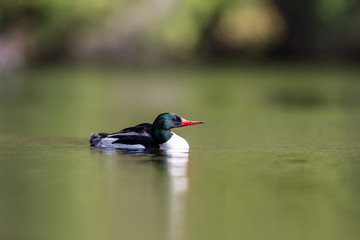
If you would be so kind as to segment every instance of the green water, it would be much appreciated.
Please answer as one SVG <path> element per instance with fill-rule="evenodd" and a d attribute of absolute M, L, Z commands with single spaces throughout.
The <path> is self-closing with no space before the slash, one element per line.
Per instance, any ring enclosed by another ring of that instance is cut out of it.
<path fill-rule="evenodd" d="M 104 69 L 81 67 L 53 67 L 30 69 L 2 76 L 0 82 L 0 239 L 65 239 L 231 239 L 348 239 L 358 239 L 360 219 L 360 71 L 350 66 L 253 66 L 155 70 L 143 69 Z M 113 132 L 141 122 L 151 122 L 160 112 L 174 112 L 189 120 L 204 120 L 206 124 L 173 130 L 188 140 L 191 147 L 189 154 L 177 155 L 161 152 L 143 154 L 110 149 L 89 149 L 87 139 L 91 132 Z"/>

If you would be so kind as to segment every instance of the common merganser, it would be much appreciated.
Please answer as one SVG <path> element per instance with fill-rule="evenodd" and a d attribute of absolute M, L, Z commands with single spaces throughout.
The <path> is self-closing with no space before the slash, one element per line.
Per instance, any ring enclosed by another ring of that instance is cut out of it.
<path fill-rule="evenodd" d="M 95 147 L 106 147 L 132 149 L 180 149 L 187 150 L 189 149 L 189 145 L 186 140 L 171 131 L 172 128 L 182 127 L 185 126 L 205 123 L 202 121 L 189 121 L 173 113 L 161 113 L 152 124 L 148 123 L 143 123 L 132 127 L 126 128 L 118 132 L 110 134 L 104 133 L 92 133 L 89 138 L 90 146 Z"/>

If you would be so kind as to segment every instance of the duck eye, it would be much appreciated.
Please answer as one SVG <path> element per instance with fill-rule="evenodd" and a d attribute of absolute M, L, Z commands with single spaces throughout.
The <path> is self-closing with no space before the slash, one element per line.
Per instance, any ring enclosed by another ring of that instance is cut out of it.
<path fill-rule="evenodd" d="M 177 121 L 177 118 L 176 117 L 172 117 L 173 122 L 174 121 Z"/>

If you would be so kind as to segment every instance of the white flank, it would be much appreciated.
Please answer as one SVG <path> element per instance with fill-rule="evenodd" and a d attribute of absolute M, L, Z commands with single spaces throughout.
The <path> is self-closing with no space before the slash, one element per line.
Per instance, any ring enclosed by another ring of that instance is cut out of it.
<path fill-rule="evenodd" d="M 185 139 L 181 137 L 174 133 L 173 134 L 170 139 L 166 142 L 162 144 L 160 144 L 160 149 L 183 150 L 189 150 L 189 145 Z M 126 149 L 145 149 L 145 146 L 144 146 L 140 144 L 130 144 L 112 143 L 118 139 L 116 138 L 107 137 L 102 139 L 101 140 L 96 146 L 99 147 L 121 148 Z"/>
<path fill-rule="evenodd" d="M 139 144 L 129 144 L 111 143 L 117 140 L 117 138 L 109 138 L 108 137 L 101 139 L 101 141 L 95 146 L 100 147 L 107 147 L 114 148 L 131 149 L 145 149 L 145 147 L 143 145 Z"/>
<path fill-rule="evenodd" d="M 173 134 L 170 139 L 166 142 L 162 144 L 160 144 L 160 149 L 180 149 L 187 150 L 190 148 L 189 145 L 186 140 L 174 133 Z"/>

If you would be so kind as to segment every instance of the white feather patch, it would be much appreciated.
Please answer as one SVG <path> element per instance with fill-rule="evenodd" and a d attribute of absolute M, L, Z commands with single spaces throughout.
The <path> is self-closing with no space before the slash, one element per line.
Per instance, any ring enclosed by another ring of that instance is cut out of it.
<path fill-rule="evenodd" d="M 144 146 L 140 144 L 130 144 L 112 143 L 117 140 L 119 139 L 115 138 L 109 138 L 108 137 L 101 139 L 101 141 L 95 146 L 100 147 L 108 147 L 115 148 L 132 149 L 145 149 L 145 146 Z"/>
<path fill-rule="evenodd" d="M 187 150 L 190 148 L 189 145 L 185 139 L 181 137 L 174 133 L 173 134 L 170 139 L 166 142 L 162 144 L 160 144 L 160 149 L 182 149 Z"/>

